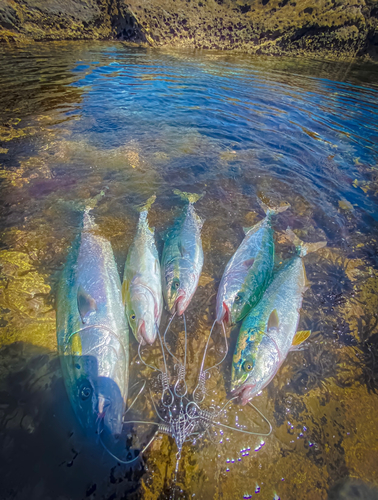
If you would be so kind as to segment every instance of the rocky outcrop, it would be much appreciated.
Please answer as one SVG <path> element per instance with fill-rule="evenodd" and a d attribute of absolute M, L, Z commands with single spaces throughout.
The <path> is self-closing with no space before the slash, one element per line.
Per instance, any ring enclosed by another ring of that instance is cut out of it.
<path fill-rule="evenodd" d="M 235 50 L 256 54 L 317 55 L 344 59 L 368 54 L 374 59 L 378 59 L 378 0 L 0 0 L 0 39 L 11 41 L 26 38 L 37 40 L 82 39 L 107 39 L 116 38 L 156 46 L 165 46 Z"/>
<path fill-rule="evenodd" d="M 142 31 L 138 26 L 133 15 L 128 10 L 126 4 L 118 0 L 0 0 L 0 39 L 9 41 L 26 39 L 30 38 L 38 41 L 43 40 L 103 39 L 122 37 L 138 42 L 148 42 Z"/>

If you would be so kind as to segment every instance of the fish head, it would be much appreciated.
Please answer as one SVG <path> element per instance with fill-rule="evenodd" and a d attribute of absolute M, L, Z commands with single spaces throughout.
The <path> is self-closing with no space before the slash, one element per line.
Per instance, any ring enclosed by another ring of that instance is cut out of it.
<path fill-rule="evenodd" d="M 72 336 L 67 347 L 63 360 L 63 364 L 68 374 L 65 380 L 71 402 L 77 416 L 82 426 L 88 435 L 97 435 L 105 429 L 115 440 L 122 430 L 122 419 L 125 407 L 125 399 L 127 387 L 125 374 L 127 370 L 126 355 L 116 336 L 111 336 L 105 341 L 101 331 L 101 327 L 86 327 Z"/>
<path fill-rule="evenodd" d="M 233 297 L 230 301 L 230 305 L 231 315 L 235 323 L 240 321 L 247 315 L 250 310 L 252 305 L 256 302 L 254 295 L 248 291 L 239 290 Z"/>
<path fill-rule="evenodd" d="M 128 320 L 131 328 L 138 342 L 142 344 L 153 344 L 157 335 L 157 325 L 160 319 L 160 316 L 156 302 L 150 289 L 145 286 L 139 286 L 137 287 L 132 287 L 130 291 L 130 302 L 127 308 Z"/>
<path fill-rule="evenodd" d="M 239 350 L 237 345 L 233 359 L 231 379 L 231 392 L 233 396 L 238 396 L 243 405 L 259 393 L 272 379 L 277 371 L 280 364 L 279 354 L 276 348 L 268 337 L 257 334 L 255 339 L 246 343 L 244 349 Z"/>
<path fill-rule="evenodd" d="M 181 275 L 175 276 L 173 278 L 170 282 L 167 283 L 167 288 L 166 299 L 168 310 L 172 313 L 177 312 L 179 316 L 185 311 L 190 301 L 193 294 L 187 293 L 189 292 L 188 283 L 188 279 L 183 272 Z"/>
<path fill-rule="evenodd" d="M 222 322 L 226 325 L 232 325 L 231 311 L 230 309 L 232 304 L 230 300 L 226 297 L 219 295 L 217 296 L 216 311 L 216 319 L 218 323 Z"/>

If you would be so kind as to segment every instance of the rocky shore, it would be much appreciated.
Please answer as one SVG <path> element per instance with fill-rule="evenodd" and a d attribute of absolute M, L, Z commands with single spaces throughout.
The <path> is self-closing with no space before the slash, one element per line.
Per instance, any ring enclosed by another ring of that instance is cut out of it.
<path fill-rule="evenodd" d="M 167 46 L 203 49 L 234 50 L 256 54 L 283 55 L 307 55 L 322 57 L 349 59 L 362 56 L 378 61 L 378 0 L 71 0 L 0 0 L 0 42 L 8 43 L 32 40 L 38 41 L 53 40 L 117 39 L 144 44 L 154 47 Z"/>

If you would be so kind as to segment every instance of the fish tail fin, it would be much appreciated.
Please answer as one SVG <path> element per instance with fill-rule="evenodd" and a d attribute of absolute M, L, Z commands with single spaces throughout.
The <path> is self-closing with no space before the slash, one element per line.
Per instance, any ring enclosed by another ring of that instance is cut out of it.
<path fill-rule="evenodd" d="M 259 198 L 259 203 L 265 212 L 267 216 L 271 216 L 286 211 L 290 206 L 289 202 L 284 204 L 285 205 L 277 206 L 270 206 L 266 204 L 261 200 Z"/>
<path fill-rule="evenodd" d="M 199 200 L 201 197 L 202 199 L 203 194 L 199 194 L 193 193 L 183 192 L 177 189 L 173 190 L 173 193 L 177 195 L 183 200 L 187 201 L 191 204 L 193 204 Z"/>
<path fill-rule="evenodd" d="M 93 217 L 91 213 L 90 213 L 92 209 L 87 207 L 86 207 L 83 212 L 82 219 L 82 228 L 84 232 L 93 230 L 96 226 L 96 224 Z"/>
<path fill-rule="evenodd" d="M 100 191 L 97 195 L 85 201 L 85 203 L 83 213 L 83 229 L 86 230 L 90 230 L 97 226 L 96 225 L 94 221 L 94 219 L 90 212 L 94 209 L 105 194 L 105 190 L 109 188 L 105 186 L 105 189 Z"/>
<path fill-rule="evenodd" d="M 148 230 L 150 230 L 153 234 L 154 230 L 155 229 L 149 228 L 148 221 L 148 212 L 150 208 L 155 201 L 156 199 L 156 195 L 154 194 L 147 200 L 145 204 L 138 209 L 140 213 L 139 218 L 139 227 L 144 227 Z"/>
<path fill-rule="evenodd" d="M 95 196 L 87 200 L 86 199 L 84 212 L 88 212 L 89 213 L 92 209 L 96 207 L 100 200 L 105 196 L 106 192 L 105 190 L 109 189 L 110 188 L 106 187 L 102 190 Z"/>
<path fill-rule="evenodd" d="M 155 194 L 148 198 L 148 199 L 145 204 L 138 209 L 140 213 L 147 212 L 148 212 L 151 207 L 155 201 L 156 199 L 156 194 Z"/>
<path fill-rule="evenodd" d="M 62 199 L 58 200 L 57 203 L 60 207 L 73 212 L 78 212 L 81 214 L 85 213 L 89 213 L 93 209 L 94 209 L 105 194 L 105 190 L 109 189 L 107 186 L 95 196 L 87 199 L 78 201 L 79 200 L 70 200 L 70 201 Z"/>
<path fill-rule="evenodd" d="M 306 243 L 301 240 L 289 227 L 285 232 L 285 233 L 289 240 L 296 246 L 299 256 L 303 257 L 309 253 L 315 252 L 321 248 L 325 247 L 327 243 L 326 241 L 322 241 L 313 243 Z"/>

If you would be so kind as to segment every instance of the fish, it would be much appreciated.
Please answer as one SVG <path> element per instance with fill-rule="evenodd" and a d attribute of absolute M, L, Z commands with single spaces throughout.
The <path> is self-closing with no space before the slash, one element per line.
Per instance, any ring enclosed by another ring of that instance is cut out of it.
<path fill-rule="evenodd" d="M 188 306 L 196 290 L 203 265 L 204 260 L 201 237 L 201 231 L 204 221 L 196 214 L 193 204 L 200 199 L 202 195 L 187 193 L 176 190 L 173 192 L 187 202 L 187 206 L 166 237 L 163 251 L 161 264 L 162 272 L 162 286 L 164 299 L 169 312 L 172 314 L 176 312 L 179 316 L 183 314 Z"/>
<path fill-rule="evenodd" d="M 104 430 L 116 441 L 122 431 L 122 421 L 127 399 L 129 372 L 129 332 L 122 301 L 121 282 L 110 242 L 101 236 L 90 212 L 91 206 L 83 211 L 81 232 L 72 244 L 58 284 L 56 320 L 58 350 L 66 389 L 72 406 L 80 423 L 87 434 L 98 436 Z"/>
<path fill-rule="evenodd" d="M 238 398 L 244 405 L 270 383 L 290 351 L 295 349 L 310 336 L 311 331 L 297 331 L 304 292 L 308 289 L 303 257 L 309 253 L 316 251 L 326 245 L 325 241 L 314 243 L 304 243 L 289 229 L 285 232 L 289 238 L 296 246 L 296 255 L 278 269 L 261 300 L 250 312 L 242 323 L 234 353 L 232 365 L 231 384 L 231 393 Z"/>
<path fill-rule="evenodd" d="M 219 324 L 223 321 L 227 324 L 232 325 L 242 320 L 259 300 L 267 287 L 272 275 L 274 264 L 274 246 L 273 231 L 271 223 L 272 216 L 284 211 L 290 206 L 289 204 L 275 208 L 271 208 L 261 203 L 266 213 L 266 217 L 255 225 L 249 228 L 244 228 L 245 236 L 242 242 L 228 263 L 223 274 L 218 290 L 216 302 L 216 320 Z"/>
<path fill-rule="evenodd" d="M 139 343 L 143 345 L 148 344 L 153 344 L 156 338 L 161 318 L 163 307 L 163 301 L 161 279 L 161 272 L 158 253 L 155 242 L 154 231 L 148 224 L 148 211 L 157 196 L 152 196 L 141 210 L 136 234 L 128 252 L 127 259 L 125 264 L 122 288 L 123 301 L 125 305 L 126 313 L 130 327 Z"/>

